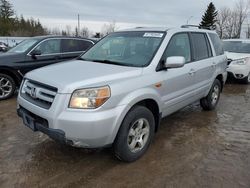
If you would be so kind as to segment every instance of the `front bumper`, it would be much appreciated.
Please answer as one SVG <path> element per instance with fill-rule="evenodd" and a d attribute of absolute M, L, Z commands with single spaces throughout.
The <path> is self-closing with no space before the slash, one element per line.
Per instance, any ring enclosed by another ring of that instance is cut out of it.
<path fill-rule="evenodd" d="M 229 71 L 230 76 L 232 76 L 236 79 L 243 79 L 249 75 L 250 71 L 249 67 L 246 65 L 231 65 L 231 63 L 227 69 L 228 73 Z"/>
<path fill-rule="evenodd" d="M 22 118 L 25 125 L 32 129 L 34 132 L 38 131 L 42 132 L 47 135 L 51 138 L 64 144 L 71 144 L 71 142 L 65 138 L 65 132 L 64 132 L 61 130 L 52 129 L 48 128 L 48 124 L 46 120 L 34 115 L 35 114 L 33 114 L 21 107 L 17 110 L 17 112 L 18 116 Z"/>
<path fill-rule="evenodd" d="M 91 148 L 96 148 L 103 147 L 109 145 L 113 143 L 122 121 L 127 111 L 128 106 L 118 106 L 112 109 L 104 109 L 100 108 L 95 110 L 86 110 L 68 109 L 68 102 L 71 96 L 69 95 L 58 94 L 49 110 L 44 109 L 33 104 L 27 101 L 19 95 L 18 98 L 18 113 L 21 118 L 25 121 L 25 116 L 23 113 L 27 114 L 35 121 L 34 126 L 34 131 L 40 131 L 46 134 L 52 138 L 61 142 L 69 144 L 76 147 Z"/>

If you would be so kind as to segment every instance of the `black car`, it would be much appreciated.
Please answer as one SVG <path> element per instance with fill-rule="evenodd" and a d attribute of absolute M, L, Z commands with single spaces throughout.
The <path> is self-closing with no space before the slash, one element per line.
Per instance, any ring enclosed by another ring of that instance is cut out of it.
<path fill-rule="evenodd" d="M 26 73 L 37 68 L 67 60 L 73 59 L 77 57 L 95 44 L 94 40 L 82 38 L 73 37 L 55 36 L 44 36 L 40 37 L 33 37 L 25 40 L 16 46 L 5 53 L 0 54 L 0 100 L 10 98 L 14 94 L 15 90 L 19 87 L 23 77 Z"/>

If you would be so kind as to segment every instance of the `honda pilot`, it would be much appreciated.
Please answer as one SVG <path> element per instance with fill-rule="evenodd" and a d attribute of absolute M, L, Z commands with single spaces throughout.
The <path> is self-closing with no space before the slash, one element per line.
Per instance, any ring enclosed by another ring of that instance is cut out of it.
<path fill-rule="evenodd" d="M 76 60 L 49 66 L 29 72 L 24 78 L 18 97 L 18 114 L 23 120 L 24 125 L 35 131 L 43 132 L 53 139 L 75 147 L 88 148 L 112 147 L 116 157 L 122 161 L 131 162 L 137 160 L 146 152 L 159 128 L 161 119 L 196 101 L 200 101 L 201 107 L 205 110 L 213 110 L 218 103 L 222 89 L 227 77 L 227 59 L 225 55 L 219 38 L 214 31 L 186 27 L 174 29 L 158 28 L 139 28 L 115 32 L 105 37 Z"/>

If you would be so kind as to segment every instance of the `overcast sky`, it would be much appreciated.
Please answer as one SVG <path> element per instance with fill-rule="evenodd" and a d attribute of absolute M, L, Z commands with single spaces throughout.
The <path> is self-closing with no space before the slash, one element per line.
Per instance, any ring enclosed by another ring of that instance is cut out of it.
<path fill-rule="evenodd" d="M 184 24 L 189 20 L 189 24 L 199 24 L 201 17 L 211 0 L 135 0 L 38 0 L 9 0 L 13 5 L 18 15 L 22 14 L 26 17 L 32 17 L 40 20 L 42 24 L 49 28 L 57 27 L 61 28 L 65 28 L 66 25 L 71 25 L 72 29 L 77 25 L 77 14 L 80 14 L 81 22 L 81 27 L 86 26 L 95 31 L 100 31 L 103 24 L 115 21 L 119 29 L 138 26 L 158 26 L 177 27 Z M 234 7 L 234 0 L 214 0 L 213 2 L 218 10 L 223 6 Z"/>

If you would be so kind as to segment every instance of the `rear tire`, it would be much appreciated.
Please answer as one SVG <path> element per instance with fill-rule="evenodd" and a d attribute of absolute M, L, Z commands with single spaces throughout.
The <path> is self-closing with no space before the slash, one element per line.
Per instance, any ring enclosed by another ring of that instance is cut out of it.
<path fill-rule="evenodd" d="M 214 110 L 217 105 L 220 97 L 221 89 L 222 85 L 221 87 L 221 82 L 217 79 L 216 79 L 213 84 L 210 90 L 208 95 L 204 98 L 200 100 L 200 104 L 203 109 L 207 111 Z"/>
<path fill-rule="evenodd" d="M 154 117 L 151 111 L 147 108 L 143 106 L 136 106 L 130 110 L 124 119 L 116 138 L 113 147 L 115 155 L 119 160 L 126 162 L 131 162 L 135 161 L 141 157 L 147 150 L 149 146 L 153 139 L 155 130 L 155 124 Z"/>
<path fill-rule="evenodd" d="M 14 79 L 8 75 L 4 74 L 1 74 L 0 72 L 0 101 L 3 100 L 7 99 L 13 96 L 14 93 L 16 89 L 16 85 Z"/>

